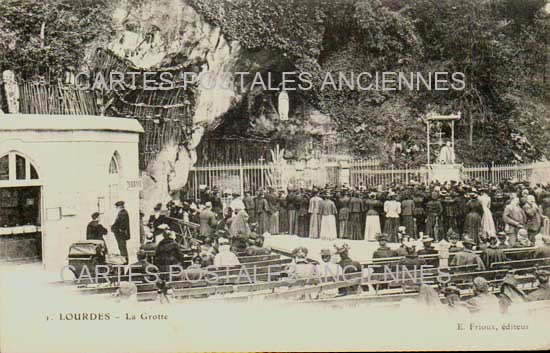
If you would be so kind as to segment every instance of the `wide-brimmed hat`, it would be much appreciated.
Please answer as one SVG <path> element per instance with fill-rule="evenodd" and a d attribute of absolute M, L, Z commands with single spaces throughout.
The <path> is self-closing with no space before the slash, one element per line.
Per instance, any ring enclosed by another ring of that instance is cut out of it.
<path fill-rule="evenodd" d="M 376 236 L 376 240 L 380 242 L 381 241 L 387 241 L 388 239 L 388 238 L 387 234 L 381 233 L 383 234 L 379 234 Z"/>
<path fill-rule="evenodd" d="M 157 226 L 157 229 L 164 230 L 168 230 L 170 229 L 168 225 L 163 223 L 164 224 L 159 224 L 161 225 Z"/>
<path fill-rule="evenodd" d="M 124 201 L 117 201 L 115 204 L 116 207 L 124 206 L 125 205 Z"/>
<path fill-rule="evenodd" d="M 427 235 L 423 236 L 421 240 L 422 240 L 423 243 L 432 242 L 433 242 L 434 239 L 429 236 L 430 235 Z"/>
<path fill-rule="evenodd" d="M 212 208 L 212 203 L 209 201 L 205 203 L 205 207 L 208 208 Z"/>
<path fill-rule="evenodd" d="M 329 256 L 331 255 L 331 251 L 328 249 L 323 249 L 320 251 L 320 255 L 323 256 Z"/>
<path fill-rule="evenodd" d="M 468 244 L 475 245 L 476 243 L 470 236 L 466 235 L 465 235 L 462 240 L 463 245 L 464 244 Z"/>

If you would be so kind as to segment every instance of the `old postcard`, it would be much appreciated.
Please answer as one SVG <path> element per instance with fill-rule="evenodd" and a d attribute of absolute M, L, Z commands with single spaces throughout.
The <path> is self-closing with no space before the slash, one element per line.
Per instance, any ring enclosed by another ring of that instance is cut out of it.
<path fill-rule="evenodd" d="M 550 1 L 541 0 L 0 0 L 0 349 L 1 353 L 68 352 L 326 351 L 549 350 L 550 339 Z"/>

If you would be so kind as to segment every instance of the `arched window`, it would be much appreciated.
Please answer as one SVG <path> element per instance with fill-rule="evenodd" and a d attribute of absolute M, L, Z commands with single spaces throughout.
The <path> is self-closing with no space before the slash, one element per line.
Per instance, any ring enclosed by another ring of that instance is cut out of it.
<path fill-rule="evenodd" d="M 35 166 L 31 163 L 29 159 L 20 154 L 16 152 L 11 152 L 1 157 L 0 158 L 0 181 L 16 182 L 32 180 L 39 180 L 39 176 Z"/>
<path fill-rule="evenodd" d="M 113 175 L 118 174 L 119 174 L 120 170 L 120 158 L 118 152 L 115 152 L 111 158 L 109 166 L 109 174 Z"/>

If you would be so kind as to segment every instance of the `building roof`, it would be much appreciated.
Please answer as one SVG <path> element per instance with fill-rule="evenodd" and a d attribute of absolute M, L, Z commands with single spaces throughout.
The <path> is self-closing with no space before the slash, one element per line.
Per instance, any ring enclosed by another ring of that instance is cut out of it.
<path fill-rule="evenodd" d="M 119 118 L 99 116 L 73 115 L 57 115 L 35 114 L 0 114 L 0 131 L 29 130 L 47 130 L 56 131 L 79 130 L 109 131 L 139 133 L 143 133 L 144 129 L 137 120 L 129 118 Z"/>

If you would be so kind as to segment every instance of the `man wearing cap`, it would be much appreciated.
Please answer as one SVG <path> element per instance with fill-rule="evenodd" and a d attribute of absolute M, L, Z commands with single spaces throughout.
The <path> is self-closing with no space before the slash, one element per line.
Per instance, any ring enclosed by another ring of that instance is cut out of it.
<path fill-rule="evenodd" d="M 476 244 L 474 240 L 468 236 L 465 236 L 462 241 L 464 247 L 461 251 L 457 252 L 451 261 L 449 266 L 459 266 L 476 265 L 476 269 L 479 271 L 485 270 L 485 266 L 483 262 L 479 256 L 473 252 L 473 248 Z"/>
<path fill-rule="evenodd" d="M 89 240 L 103 240 L 103 236 L 107 234 L 108 233 L 107 229 L 102 226 L 99 222 L 99 218 L 100 214 L 98 212 L 94 212 L 91 216 L 92 220 L 88 223 L 86 233 L 86 239 Z"/>
<path fill-rule="evenodd" d="M 546 270 L 535 270 L 535 276 L 539 284 L 538 289 L 527 295 L 527 301 L 533 301 L 550 300 L 550 287 L 549 282 L 550 272 Z"/>
<path fill-rule="evenodd" d="M 204 238 L 212 236 L 218 223 L 216 219 L 216 214 L 212 210 L 212 202 L 206 202 L 205 209 L 200 212 L 199 216 L 199 220 L 200 228 L 199 227 L 200 235 Z"/>
<path fill-rule="evenodd" d="M 396 251 L 391 249 L 387 246 L 387 239 L 388 239 L 386 234 L 382 234 L 378 236 L 379 248 L 373 252 L 373 259 L 380 258 L 396 257 L 398 256 Z"/>
<path fill-rule="evenodd" d="M 488 242 L 488 246 L 482 251 L 481 258 L 487 269 L 491 269 L 491 265 L 496 262 L 504 262 L 509 260 L 502 249 L 498 248 L 498 238 L 495 236 L 490 236 Z"/>
<path fill-rule="evenodd" d="M 118 213 L 114 223 L 111 227 L 111 229 L 116 239 L 119 249 L 120 255 L 125 257 L 128 263 L 128 255 L 126 242 L 130 239 L 129 218 L 128 213 L 124 207 L 124 201 L 119 201 L 115 203 Z"/>
<path fill-rule="evenodd" d="M 434 239 L 427 235 L 426 235 L 421 238 L 421 240 L 423 244 L 423 248 L 419 250 L 418 251 L 418 255 L 433 255 L 438 254 L 438 251 L 434 248 L 432 244 L 434 240 Z"/>
<path fill-rule="evenodd" d="M 540 207 L 536 204 L 535 195 L 526 195 L 526 201 L 523 207 L 526 217 L 526 226 L 528 233 L 529 240 L 533 243 L 535 242 L 535 237 L 539 232 L 542 225 L 542 211 Z"/>
<path fill-rule="evenodd" d="M 420 270 L 422 266 L 426 265 L 426 261 L 418 256 L 415 246 L 413 242 L 409 240 L 404 243 L 403 247 L 406 253 L 404 257 L 398 262 L 398 266 L 399 270 L 407 269 L 408 271 L 415 270 Z"/>
<path fill-rule="evenodd" d="M 498 298 L 493 294 L 489 293 L 489 285 L 486 279 L 482 277 L 476 277 L 473 281 L 473 287 L 474 297 L 470 299 L 465 302 L 466 306 L 471 313 L 481 313 L 479 312 L 495 313 L 500 312 L 500 304 Z"/>

